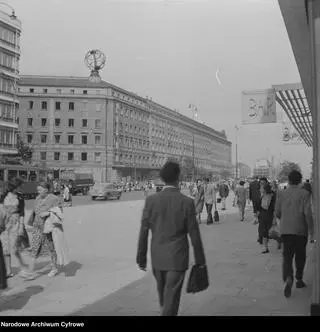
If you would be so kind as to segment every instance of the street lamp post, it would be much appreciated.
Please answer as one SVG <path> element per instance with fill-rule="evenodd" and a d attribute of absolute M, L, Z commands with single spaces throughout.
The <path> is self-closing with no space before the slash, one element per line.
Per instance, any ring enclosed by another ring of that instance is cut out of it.
<path fill-rule="evenodd" d="M 239 128 L 236 124 L 235 128 L 236 130 L 236 179 L 238 179 L 238 134 Z"/>

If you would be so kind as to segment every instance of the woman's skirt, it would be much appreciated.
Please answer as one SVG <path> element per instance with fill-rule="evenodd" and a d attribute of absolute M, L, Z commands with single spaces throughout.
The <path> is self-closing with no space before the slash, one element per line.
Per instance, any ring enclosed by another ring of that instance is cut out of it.
<path fill-rule="evenodd" d="M 261 212 L 260 213 L 258 218 L 259 224 L 258 230 L 259 236 L 259 237 L 264 238 L 269 238 L 269 231 L 272 226 L 273 220 L 273 215 L 271 215 L 263 211 Z"/>
<path fill-rule="evenodd" d="M 5 261 L 3 253 L 2 244 L 0 240 L 0 289 L 2 290 L 7 288 L 7 275 Z"/>

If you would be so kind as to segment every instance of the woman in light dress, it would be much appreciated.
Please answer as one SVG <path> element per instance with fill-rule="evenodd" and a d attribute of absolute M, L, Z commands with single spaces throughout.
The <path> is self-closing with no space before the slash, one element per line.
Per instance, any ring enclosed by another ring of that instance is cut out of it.
<path fill-rule="evenodd" d="M 26 271 L 23 276 L 28 280 L 32 280 L 37 276 L 34 272 L 36 262 L 45 244 L 48 248 L 50 253 L 51 259 L 51 270 L 49 274 L 50 278 L 56 276 L 58 272 L 57 258 L 57 254 L 55 249 L 53 240 L 52 233 L 44 233 L 44 228 L 46 219 L 50 216 L 50 210 L 57 207 L 61 208 L 61 202 L 60 198 L 50 193 L 49 192 L 50 188 L 49 184 L 45 182 L 41 182 L 37 187 L 38 195 L 36 199 L 34 209 L 32 213 L 28 222 L 28 225 L 33 227 L 32 233 L 31 248 L 31 256 L 32 260 L 29 266 L 29 271 Z"/>

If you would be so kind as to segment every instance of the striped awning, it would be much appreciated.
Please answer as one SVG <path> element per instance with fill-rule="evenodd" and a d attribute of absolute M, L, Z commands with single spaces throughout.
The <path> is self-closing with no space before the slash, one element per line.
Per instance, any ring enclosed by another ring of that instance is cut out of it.
<path fill-rule="evenodd" d="M 282 108 L 291 122 L 295 129 L 299 134 L 306 144 L 311 148 L 313 140 L 312 121 L 312 116 L 303 87 L 301 83 L 295 84 L 273 85 L 272 87 L 275 91 L 276 96 L 276 100 Z"/>

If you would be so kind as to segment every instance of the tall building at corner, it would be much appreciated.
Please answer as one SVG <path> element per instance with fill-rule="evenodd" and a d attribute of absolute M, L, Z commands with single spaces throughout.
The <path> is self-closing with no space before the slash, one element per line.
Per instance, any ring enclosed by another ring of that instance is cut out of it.
<path fill-rule="evenodd" d="M 174 158 L 182 162 L 188 159 L 193 160 L 197 167 L 207 170 L 217 175 L 224 169 L 231 169 L 231 145 L 224 132 L 219 132 L 203 124 L 193 120 L 173 110 L 106 82 L 92 82 L 85 77 L 22 76 L 19 85 L 18 95 L 20 100 L 19 117 L 19 128 L 22 139 L 33 147 L 33 161 L 41 166 L 54 169 L 56 175 L 65 171 L 92 172 L 96 182 L 110 182 L 117 181 L 124 177 L 130 177 L 140 180 L 146 179 L 159 170 L 168 158 Z"/>
<path fill-rule="evenodd" d="M 16 113 L 19 103 L 16 94 L 19 77 L 20 42 L 21 27 L 21 23 L 14 15 L 10 15 L 0 10 L 0 155 L 15 154 L 16 152 L 16 139 L 18 128 Z"/>

